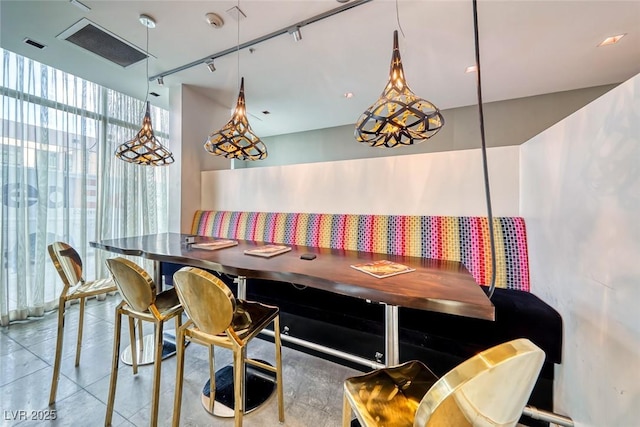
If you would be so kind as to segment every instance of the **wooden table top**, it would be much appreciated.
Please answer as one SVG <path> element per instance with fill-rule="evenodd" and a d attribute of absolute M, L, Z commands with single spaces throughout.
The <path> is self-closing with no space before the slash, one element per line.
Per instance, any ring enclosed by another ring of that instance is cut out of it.
<path fill-rule="evenodd" d="M 344 295 L 388 304 L 489 320 L 495 320 L 494 306 L 463 264 L 459 262 L 341 250 L 289 245 L 292 251 L 269 258 L 245 255 L 244 250 L 254 248 L 265 243 L 239 240 L 239 245 L 213 251 L 193 248 L 184 243 L 185 234 L 163 233 L 151 235 L 91 242 L 92 247 L 124 255 L 138 256 L 157 261 L 183 264 L 217 271 L 233 275 L 295 283 Z M 415 271 L 380 279 L 351 268 L 352 264 L 374 261 L 386 259 L 415 268 Z M 313 253 L 318 256 L 312 261 L 299 259 L 302 253 Z M 196 241 L 204 242 L 216 239 L 198 236 Z"/>

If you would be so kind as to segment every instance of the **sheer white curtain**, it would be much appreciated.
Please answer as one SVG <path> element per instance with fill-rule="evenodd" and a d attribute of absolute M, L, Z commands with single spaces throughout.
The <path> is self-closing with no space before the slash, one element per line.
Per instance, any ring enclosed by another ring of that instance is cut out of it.
<path fill-rule="evenodd" d="M 42 315 L 46 311 L 54 308 L 62 286 L 47 253 L 47 245 L 58 240 L 70 243 L 80 254 L 84 263 L 85 277 L 89 279 L 106 273 L 104 266 L 105 254 L 89 247 L 92 240 L 167 231 L 167 169 L 132 165 L 116 159 L 113 154 L 117 145 L 131 138 L 140 129 L 142 102 L 4 50 L 0 50 L 3 62 L 0 72 L 0 165 L 0 187 L 1 191 L 0 220 L 0 324 L 5 325 L 12 320 Z M 157 137 L 167 136 L 164 130 L 168 130 L 168 112 L 153 107 L 152 118 Z"/>

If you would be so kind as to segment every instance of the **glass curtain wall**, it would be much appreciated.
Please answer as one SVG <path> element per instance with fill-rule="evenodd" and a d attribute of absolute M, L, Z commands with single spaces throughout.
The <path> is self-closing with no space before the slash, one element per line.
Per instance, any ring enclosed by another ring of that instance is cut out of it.
<path fill-rule="evenodd" d="M 167 231 L 167 168 L 138 166 L 116 159 L 113 154 L 117 145 L 132 138 L 140 128 L 143 111 L 143 102 L 7 51 L 0 49 L 3 62 L 0 73 L 0 324 L 5 325 L 12 321 L 42 315 L 56 306 L 62 285 L 48 255 L 47 246 L 54 241 L 64 241 L 74 247 L 83 259 L 84 276 L 87 281 L 107 274 L 103 263 L 107 254 L 89 247 L 89 241 Z M 168 138 L 168 111 L 152 107 L 152 119 L 156 136 L 162 139 Z"/>

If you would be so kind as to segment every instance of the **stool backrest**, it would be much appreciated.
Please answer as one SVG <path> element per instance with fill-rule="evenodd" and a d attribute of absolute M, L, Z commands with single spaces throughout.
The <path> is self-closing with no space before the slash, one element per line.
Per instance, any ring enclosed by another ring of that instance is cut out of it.
<path fill-rule="evenodd" d="M 188 316 L 201 331 L 208 334 L 216 335 L 225 331 L 231 326 L 236 305 L 235 299 L 232 292 L 222 281 L 212 274 L 203 270 L 193 267 L 184 267 L 174 274 L 174 284 L 180 301 Z"/>
<path fill-rule="evenodd" d="M 51 259 L 57 271 L 63 282 L 64 286 L 62 294 L 65 295 L 69 287 L 72 287 L 83 281 L 82 273 L 83 274 L 82 260 L 76 250 L 66 243 L 62 242 L 54 242 L 48 246 L 48 251 Z"/>
<path fill-rule="evenodd" d="M 516 426 L 536 382 L 545 357 L 545 353 L 528 339 L 517 339 L 491 348 L 482 352 L 462 363 L 438 380 L 425 395 L 419 405 L 414 422 L 414 427 L 437 426 L 441 427 L 490 426 Z"/>
<path fill-rule="evenodd" d="M 150 275 L 141 267 L 129 260 L 121 257 L 106 259 L 106 264 L 123 299 L 133 310 L 144 312 L 155 302 L 156 296 L 156 287 L 154 282 Z"/>

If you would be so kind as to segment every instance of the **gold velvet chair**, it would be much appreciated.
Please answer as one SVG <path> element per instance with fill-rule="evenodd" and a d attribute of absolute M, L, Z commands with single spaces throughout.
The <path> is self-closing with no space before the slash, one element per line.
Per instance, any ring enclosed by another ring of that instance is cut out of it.
<path fill-rule="evenodd" d="M 488 349 L 462 363 L 439 379 L 420 361 L 411 361 L 395 367 L 382 369 L 360 376 L 347 379 L 344 384 L 343 427 L 351 425 L 351 410 L 353 409 L 360 424 L 367 427 L 378 426 L 392 427 L 409 426 L 419 427 L 516 426 L 537 379 L 545 357 L 544 352 L 527 339 L 517 339 Z"/>
<path fill-rule="evenodd" d="M 75 366 L 79 366 L 81 351 L 83 330 L 85 298 L 116 291 L 116 287 L 111 278 L 104 278 L 91 281 L 84 281 L 82 260 L 76 250 L 66 243 L 56 242 L 48 246 L 49 255 L 63 283 L 63 288 L 59 298 L 57 336 L 53 374 L 50 392 L 49 405 L 55 403 L 59 378 L 63 343 L 64 326 L 66 303 L 72 300 L 79 300 L 79 319 L 76 351 Z"/>
<path fill-rule="evenodd" d="M 134 373 L 137 373 L 137 360 L 136 341 L 134 331 L 134 319 L 154 323 L 154 365 L 150 422 L 151 427 L 157 425 L 163 341 L 163 326 L 165 321 L 175 318 L 176 331 L 180 328 L 183 310 L 174 288 L 157 294 L 154 281 L 145 270 L 130 260 L 119 257 L 105 260 L 115 283 L 124 300 L 116 307 L 112 367 L 105 422 L 105 426 L 111 425 L 113 413 L 120 355 L 120 343 L 122 315 L 128 316 L 131 339 L 131 350 Z M 138 333 L 142 334 L 141 327 Z"/>
<path fill-rule="evenodd" d="M 233 369 L 234 387 L 234 414 L 236 427 L 242 426 L 244 407 L 244 381 L 245 363 L 276 373 L 276 388 L 278 403 L 279 421 L 284 423 L 281 351 L 281 345 L 279 329 L 279 309 L 255 302 L 236 300 L 228 287 L 211 273 L 192 267 L 184 267 L 174 274 L 174 284 L 189 321 L 179 328 L 177 336 L 177 366 L 173 426 L 179 426 L 182 397 L 182 390 L 184 371 L 184 361 L 185 339 L 208 346 L 210 355 L 210 379 L 209 412 L 213 413 L 215 397 L 215 375 L 213 349 L 215 345 L 232 350 L 234 355 Z M 247 358 L 246 347 L 249 341 L 272 322 L 274 323 L 276 367 Z"/>

